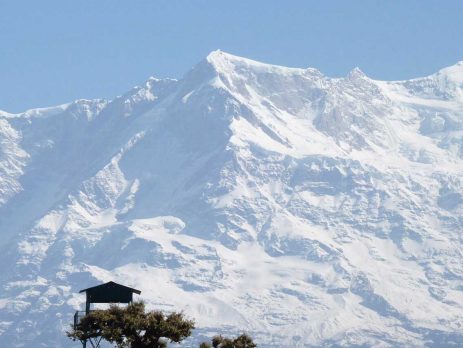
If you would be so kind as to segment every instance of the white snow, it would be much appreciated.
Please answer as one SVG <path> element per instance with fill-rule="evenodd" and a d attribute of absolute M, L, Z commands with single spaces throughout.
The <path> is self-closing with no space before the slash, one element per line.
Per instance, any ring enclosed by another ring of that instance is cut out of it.
<path fill-rule="evenodd" d="M 463 342 L 463 259 L 461 236 L 463 225 L 463 62 L 430 76 L 406 81 L 374 81 L 356 68 L 345 78 L 328 78 L 315 69 L 288 68 L 261 63 L 216 50 L 179 80 L 150 78 L 146 83 L 113 100 L 81 100 L 56 107 L 30 110 L 20 114 L 0 113 L 0 342 L 5 346 L 46 347 L 75 346 L 64 336 L 75 310 L 82 307 L 84 299 L 78 290 L 110 280 L 138 288 L 151 309 L 182 310 L 197 320 L 197 328 L 187 346 L 216 333 L 233 334 L 249 331 L 261 347 L 356 346 L 449 346 Z"/>

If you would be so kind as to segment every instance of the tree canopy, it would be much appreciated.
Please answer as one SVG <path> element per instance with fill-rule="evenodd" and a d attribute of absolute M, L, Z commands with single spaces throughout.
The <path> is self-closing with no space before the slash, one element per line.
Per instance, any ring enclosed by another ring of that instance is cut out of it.
<path fill-rule="evenodd" d="M 186 319 L 183 313 L 175 312 L 167 315 L 160 311 L 145 311 L 145 306 L 144 302 L 136 302 L 130 304 L 126 307 L 121 307 L 114 305 L 110 305 L 109 309 L 91 311 L 89 314 L 82 318 L 78 325 L 66 334 L 72 339 L 82 341 L 88 339 L 100 337 L 120 348 L 128 347 L 135 348 L 158 348 L 167 347 L 167 341 L 178 343 L 190 336 L 194 325 L 194 321 Z"/>
<path fill-rule="evenodd" d="M 160 311 L 146 311 L 144 302 L 130 303 L 127 307 L 122 307 L 112 304 L 109 309 L 92 311 L 81 319 L 79 323 L 66 334 L 72 339 L 81 341 L 101 338 L 113 344 L 119 348 L 165 348 L 169 341 L 178 343 L 190 336 L 194 327 L 194 321 L 186 318 L 183 313 L 175 312 L 170 314 L 166 314 Z M 253 348 L 257 347 L 250 336 L 243 334 L 235 338 L 227 338 L 220 335 L 213 337 L 211 343 L 204 342 L 200 344 L 199 348 Z"/>
<path fill-rule="evenodd" d="M 201 343 L 200 348 L 213 348 L 211 347 L 218 348 L 253 348 L 257 347 L 250 336 L 246 334 L 243 334 L 233 339 L 231 338 L 226 338 L 222 336 L 217 336 L 213 337 L 212 341 L 212 345 L 205 342 Z"/>

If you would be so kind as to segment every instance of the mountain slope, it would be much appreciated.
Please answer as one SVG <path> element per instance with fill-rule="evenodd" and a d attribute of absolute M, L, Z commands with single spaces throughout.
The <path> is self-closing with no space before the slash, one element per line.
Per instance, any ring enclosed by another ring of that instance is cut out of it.
<path fill-rule="evenodd" d="M 314 69 L 295 69 L 269 65 L 215 51 L 178 81 L 151 78 L 144 84 L 113 100 L 82 100 L 52 108 L 31 110 L 17 115 L 0 112 L 0 265 L 0 341 L 10 346 L 69 346 L 63 332 L 84 300 L 78 290 L 110 279 L 140 289 L 149 306 L 167 310 L 182 309 L 197 320 L 198 329 L 190 344 L 202 336 L 220 332 L 250 331 L 262 347 L 338 345 L 343 346 L 448 346 L 462 341 L 463 270 L 461 233 L 463 224 L 463 125 L 462 62 L 423 79 L 391 82 L 373 81 L 356 68 L 346 78 L 330 79 Z"/>

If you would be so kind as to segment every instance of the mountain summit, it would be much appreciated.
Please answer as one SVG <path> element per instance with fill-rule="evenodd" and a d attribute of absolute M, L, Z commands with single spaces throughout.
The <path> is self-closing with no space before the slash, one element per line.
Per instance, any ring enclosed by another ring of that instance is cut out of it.
<path fill-rule="evenodd" d="M 215 50 L 180 80 L 150 78 L 146 83 L 113 100 L 80 100 L 56 107 L 31 110 L 17 115 L 0 112 L 0 340 L 4 346 L 51 347 L 71 346 L 63 333 L 84 301 L 77 291 L 110 280 L 140 289 L 149 307 L 167 310 L 183 310 L 198 322 L 191 344 L 217 332 L 235 334 L 247 330 L 261 347 L 358 346 L 448 346 L 463 341 L 463 272 L 461 232 L 463 228 L 463 128 L 462 62 L 428 77 L 404 81 L 374 81 L 356 68 L 345 78 L 328 78 L 315 69 L 300 69 L 269 65 Z"/>

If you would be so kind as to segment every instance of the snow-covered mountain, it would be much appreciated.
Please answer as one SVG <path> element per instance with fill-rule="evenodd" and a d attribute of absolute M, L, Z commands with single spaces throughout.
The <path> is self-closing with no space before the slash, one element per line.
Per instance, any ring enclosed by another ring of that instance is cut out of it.
<path fill-rule="evenodd" d="M 113 100 L 79 100 L 72 103 L 18 114 L 0 113 L 0 347 L 79 347 L 64 336 L 75 310 L 82 307 L 84 299 L 78 290 L 111 280 L 140 289 L 149 307 L 167 310 L 183 310 L 197 321 L 196 339 L 217 333 L 251 332 L 261 347 L 358 346 L 392 347 L 463 346 L 463 61 L 428 77 L 405 81 L 387 82 L 371 80 L 356 68 L 345 78 L 328 78 L 315 69 L 297 69 L 263 64 L 216 50 L 179 80 L 150 78 L 146 83 Z"/>

